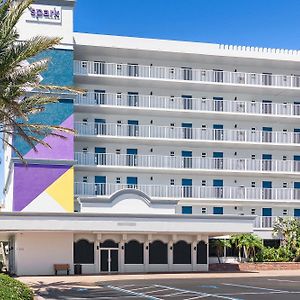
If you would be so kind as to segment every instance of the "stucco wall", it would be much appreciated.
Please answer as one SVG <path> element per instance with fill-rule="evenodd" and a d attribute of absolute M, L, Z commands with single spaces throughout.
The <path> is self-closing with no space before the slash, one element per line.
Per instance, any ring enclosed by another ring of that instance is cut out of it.
<path fill-rule="evenodd" d="M 61 263 L 64 264 L 69 264 L 72 268 L 73 256 L 73 233 L 20 233 L 16 235 L 15 253 L 16 263 L 16 271 L 17 275 L 53 275 L 54 273 L 53 264 Z"/>

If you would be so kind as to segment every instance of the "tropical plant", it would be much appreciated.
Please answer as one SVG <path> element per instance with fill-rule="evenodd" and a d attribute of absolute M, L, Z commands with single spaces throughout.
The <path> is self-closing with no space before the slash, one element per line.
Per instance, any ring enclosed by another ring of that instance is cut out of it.
<path fill-rule="evenodd" d="M 73 132 L 72 130 L 58 126 L 53 126 L 30 122 L 30 116 L 45 110 L 45 105 L 59 101 L 56 96 L 52 96 L 47 96 L 42 92 L 48 91 L 50 95 L 52 91 L 65 90 L 72 92 L 76 91 L 70 88 L 54 86 L 42 86 L 40 83 L 40 73 L 47 69 L 49 59 L 43 59 L 39 60 L 35 59 L 36 55 L 57 45 L 60 43 L 60 38 L 53 38 L 38 36 L 32 38 L 26 41 L 20 41 L 16 26 L 21 16 L 34 0 L 28 0 L 18 1 L 8 0 L 0 5 L 0 138 L 4 143 L 13 148 L 17 155 L 22 158 L 20 151 L 15 147 L 11 141 L 13 137 L 19 136 L 36 151 L 36 144 L 40 143 L 47 147 L 52 147 L 42 140 L 47 135 L 53 135 L 61 138 L 65 138 L 62 132 Z M 34 93 L 27 93 L 34 90 Z"/>
<path fill-rule="evenodd" d="M 263 246 L 262 240 L 256 235 L 248 233 L 244 234 L 233 235 L 231 238 L 231 243 L 235 245 L 238 248 L 239 252 L 239 259 L 241 262 L 242 258 L 242 249 L 244 254 L 246 262 L 247 261 L 251 258 L 254 258 L 256 254 L 256 250 L 262 248 Z"/>
<path fill-rule="evenodd" d="M 32 292 L 30 288 L 23 283 L 19 281 L 4 274 L 0 274 L 0 299 L 11 300 L 15 300 L 19 299 L 26 300 L 33 300 L 34 298 L 33 292 Z"/>
<path fill-rule="evenodd" d="M 279 217 L 273 226 L 273 235 L 282 239 L 282 243 L 285 245 L 289 245 L 293 248 L 295 248 L 296 244 L 296 242 L 300 234 L 300 224 L 298 220 L 292 217 L 287 218 Z"/>
<path fill-rule="evenodd" d="M 294 256 L 294 254 L 291 250 L 284 246 L 280 246 L 279 248 L 269 247 L 263 247 L 256 255 L 254 259 L 255 261 L 264 262 L 285 262 L 292 261 Z"/>
<path fill-rule="evenodd" d="M 216 251 L 217 259 L 218 257 L 218 262 L 221 263 L 221 257 L 224 256 L 224 247 L 231 248 L 232 245 L 228 239 L 211 239 L 212 247 L 214 247 Z"/>

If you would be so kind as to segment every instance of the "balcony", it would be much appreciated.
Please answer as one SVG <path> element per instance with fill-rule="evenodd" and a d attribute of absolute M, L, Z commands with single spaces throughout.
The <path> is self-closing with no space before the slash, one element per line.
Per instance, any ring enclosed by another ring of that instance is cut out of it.
<path fill-rule="evenodd" d="M 166 156 L 156 155 L 139 155 L 125 154 L 101 153 L 75 152 L 75 160 L 77 161 L 77 165 L 88 166 L 116 167 L 119 171 L 121 167 L 126 168 L 149 168 L 150 173 L 154 169 L 179 169 L 186 172 L 193 171 L 226 171 L 226 172 L 230 171 L 243 173 L 246 172 L 270 172 L 287 173 L 300 173 L 300 161 L 284 160 L 265 160 L 236 158 L 219 158 L 197 157 Z"/>
<path fill-rule="evenodd" d="M 91 106 L 95 105 L 101 107 L 105 106 L 122 107 L 122 108 L 164 110 L 191 112 L 208 112 L 219 113 L 240 114 L 244 116 L 249 115 L 255 115 L 267 117 L 278 116 L 286 116 L 299 118 L 300 114 L 300 104 L 282 103 L 273 103 L 249 101 L 236 101 L 212 99 L 193 98 L 183 97 L 160 96 L 148 95 L 130 95 L 122 93 L 107 93 L 87 92 L 89 93 L 77 95 L 75 100 L 75 104 L 80 105 L 87 105 Z"/>
<path fill-rule="evenodd" d="M 276 145 L 281 144 L 285 145 L 290 144 L 296 146 L 300 145 L 300 132 L 285 132 L 250 130 L 236 129 L 238 130 L 203 128 L 180 127 L 166 126 L 142 125 L 134 125 L 109 123 L 75 122 L 75 128 L 79 136 L 98 136 L 119 137 L 151 139 L 160 139 L 164 142 L 166 139 L 177 140 L 194 141 L 227 142 L 244 143 L 245 145 L 249 145 L 249 143 L 262 144 L 272 144 Z"/>
<path fill-rule="evenodd" d="M 290 75 L 275 75 L 267 73 L 256 73 L 234 72 L 219 70 L 193 69 L 186 67 L 172 67 L 130 64 L 107 63 L 99 61 L 82 61 L 74 60 L 74 75 L 100 76 L 123 77 L 164 80 L 181 81 L 207 83 L 227 84 L 253 86 L 291 88 L 300 88 L 300 76 Z"/>
<path fill-rule="evenodd" d="M 256 188 L 240 186 L 241 187 L 223 187 L 201 186 L 190 186 L 168 185 L 145 185 L 111 184 L 109 183 L 105 184 L 85 183 L 75 182 L 75 194 L 79 196 L 110 196 L 117 191 L 130 188 L 137 189 L 143 192 L 151 198 L 166 198 L 166 200 L 175 199 L 181 200 L 184 199 L 211 199 L 216 200 L 216 199 L 239 200 L 247 200 L 256 201 L 254 200 L 281 201 L 293 200 L 300 201 L 300 189 L 286 188 Z"/>
<path fill-rule="evenodd" d="M 259 229 L 273 229 L 274 224 L 278 221 L 279 218 L 295 218 L 299 220 L 297 221 L 300 221 L 300 217 L 282 216 L 281 217 L 275 216 L 257 216 L 255 220 L 254 227 L 254 228 Z"/>

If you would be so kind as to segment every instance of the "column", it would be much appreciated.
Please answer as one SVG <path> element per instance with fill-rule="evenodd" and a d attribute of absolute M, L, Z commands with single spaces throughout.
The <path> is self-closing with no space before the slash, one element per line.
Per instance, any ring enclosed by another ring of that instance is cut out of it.
<path fill-rule="evenodd" d="M 191 259 L 192 267 L 192 271 L 196 271 L 197 269 L 197 245 L 198 241 L 197 239 L 195 240 L 191 243 Z"/>
<path fill-rule="evenodd" d="M 173 240 L 172 238 L 168 243 L 168 271 L 171 272 L 172 272 L 173 268 L 173 243 L 174 245 Z"/>

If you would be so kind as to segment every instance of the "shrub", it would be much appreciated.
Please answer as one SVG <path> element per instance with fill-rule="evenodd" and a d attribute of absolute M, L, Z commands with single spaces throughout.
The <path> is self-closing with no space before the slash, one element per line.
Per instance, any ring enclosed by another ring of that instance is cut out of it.
<path fill-rule="evenodd" d="M 279 248 L 267 247 L 263 247 L 257 254 L 255 258 L 255 261 L 260 262 L 288 262 L 293 260 L 294 254 L 288 247 L 284 246 L 280 246 Z"/>
<path fill-rule="evenodd" d="M 27 286 L 23 283 L 4 274 L 0 274 L 0 299 L 3 300 L 32 300 L 33 298 L 33 293 L 28 286 Z"/>

